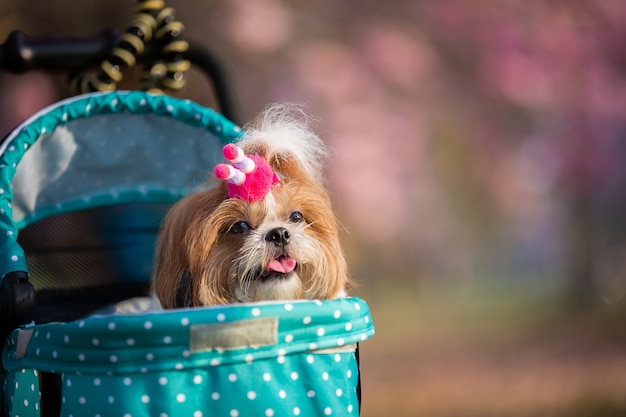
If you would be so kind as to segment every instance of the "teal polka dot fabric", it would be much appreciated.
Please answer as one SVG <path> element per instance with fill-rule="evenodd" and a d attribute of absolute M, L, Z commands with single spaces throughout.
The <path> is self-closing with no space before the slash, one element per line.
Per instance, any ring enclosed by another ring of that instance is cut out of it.
<path fill-rule="evenodd" d="M 94 316 L 79 321 L 38 325 L 14 331 L 7 339 L 2 360 L 6 370 L 5 401 L 13 416 L 38 416 L 40 409 L 38 375 L 42 371 L 62 374 L 61 416 L 124 416 L 128 417 L 149 416 L 358 416 L 360 411 L 356 391 L 359 375 L 355 354 L 355 346 L 375 334 L 368 305 L 359 298 L 350 297 L 336 300 L 256 303 L 125 315 L 119 314 Z"/>
<path fill-rule="evenodd" d="M 49 216 L 90 208 L 127 203 L 170 203 L 206 182 L 210 177 L 210 170 L 221 157 L 221 147 L 244 134 L 241 129 L 218 113 L 190 101 L 136 91 L 122 91 L 107 93 L 92 93 L 78 96 L 57 103 L 36 114 L 10 133 L 0 146 L 0 275 L 15 271 L 28 271 L 23 252 L 16 240 L 18 230 Z"/>

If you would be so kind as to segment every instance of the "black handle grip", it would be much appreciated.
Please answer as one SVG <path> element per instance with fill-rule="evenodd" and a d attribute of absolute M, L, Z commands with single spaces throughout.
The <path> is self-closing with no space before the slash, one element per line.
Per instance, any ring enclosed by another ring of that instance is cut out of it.
<path fill-rule="evenodd" d="M 3 276 L 0 286 L 0 333 L 5 334 L 23 324 L 31 323 L 34 319 L 35 313 L 35 292 L 26 272 L 16 271 Z"/>
<path fill-rule="evenodd" d="M 16 74 L 24 73 L 31 70 L 76 71 L 96 64 L 109 53 L 117 41 L 118 35 L 112 30 L 102 31 L 98 36 L 90 38 L 65 37 L 51 38 L 38 38 L 30 37 L 18 30 L 14 30 L 9 35 L 4 43 L 0 45 L 0 68 Z"/>

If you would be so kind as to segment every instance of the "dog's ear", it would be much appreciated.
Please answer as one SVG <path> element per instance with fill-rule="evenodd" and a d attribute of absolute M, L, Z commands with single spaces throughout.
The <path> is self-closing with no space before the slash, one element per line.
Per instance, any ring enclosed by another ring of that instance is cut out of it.
<path fill-rule="evenodd" d="M 152 284 L 152 290 L 159 300 L 164 309 L 177 308 L 177 296 L 180 291 L 181 281 L 189 272 L 188 236 L 196 228 L 194 224 L 203 213 L 206 215 L 214 210 L 227 196 L 224 184 L 220 184 L 208 191 L 190 194 L 174 205 L 167 214 L 163 222 L 156 246 Z"/>
<path fill-rule="evenodd" d="M 182 276 L 179 282 L 176 295 L 176 308 L 184 308 L 193 306 L 193 290 L 191 276 L 189 271 L 185 271 Z"/>

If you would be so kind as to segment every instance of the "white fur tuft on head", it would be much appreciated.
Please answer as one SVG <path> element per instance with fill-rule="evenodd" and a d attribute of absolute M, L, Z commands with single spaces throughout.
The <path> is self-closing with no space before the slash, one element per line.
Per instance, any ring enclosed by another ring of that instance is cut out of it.
<path fill-rule="evenodd" d="M 294 158 L 305 174 L 320 184 L 324 183 L 323 168 L 327 153 L 324 143 L 310 128 L 311 119 L 304 111 L 301 105 L 281 103 L 272 105 L 264 110 L 253 124 L 245 126 L 245 136 L 236 144 L 247 150 L 252 150 L 262 148 L 268 153 L 264 156 L 268 159 L 274 159 L 281 161 Z"/>

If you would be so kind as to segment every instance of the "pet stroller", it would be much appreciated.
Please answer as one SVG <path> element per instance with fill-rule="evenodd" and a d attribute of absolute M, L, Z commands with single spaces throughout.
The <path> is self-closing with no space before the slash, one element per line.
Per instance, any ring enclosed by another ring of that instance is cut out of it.
<path fill-rule="evenodd" d="M 0 306 L 4 344 L 2 355 L 2 410 L 7 416 L 211 416 L 358 415 L 360 411 L 360 384 L 358 343 L 372 336 L 374 331 L 367 303 L 355 297 L 328 301 L 268 302 L 154 312 L 146 307 L 154 244 L 162 217 L 176 200 L 205 183 L 209 171 L 221 158 L 221 146 L 242 136 L 242 129 L 221 114 L 187 100 L 140 91 L 87 92 L 64 100 L 42 110 L 13 130 L 0 145 Z M 184 59 L 188 51 L 176 51 Z"/>

